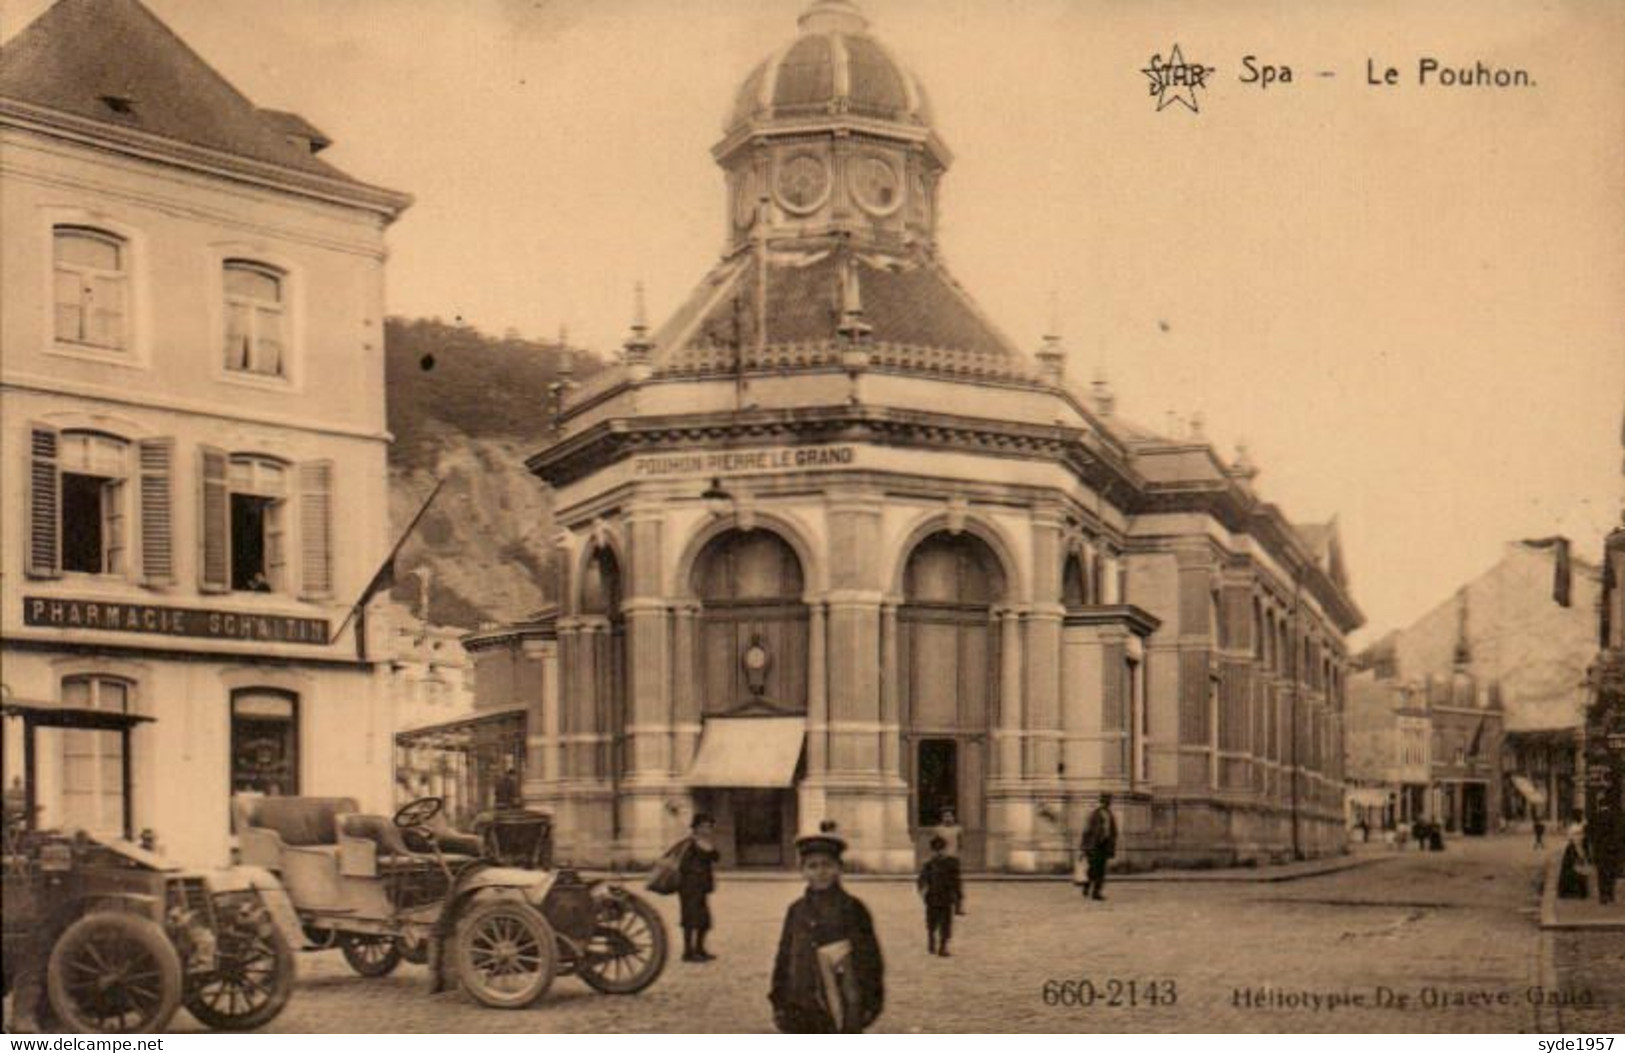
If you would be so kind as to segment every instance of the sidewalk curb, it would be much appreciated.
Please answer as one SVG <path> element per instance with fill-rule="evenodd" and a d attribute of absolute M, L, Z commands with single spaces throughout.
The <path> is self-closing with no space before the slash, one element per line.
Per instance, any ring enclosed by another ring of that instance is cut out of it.
<path fill-rule="evenodd" d="M 1128 883 L 1216 883 L 1261 884 L 1288 882 L 1333 874 L 1398 858 L 1388 854 L 1360 854 L 1271 867 L 1206 870 L 1161 870 L 1107 875 L 1109 884 Z M 1025 883 L 1071 885 L 1071 874 L 1024 874 L 991 872 L 966 874 L 963 880 L 968 884 Z M 717 878 L 728 883 L 798 883 L 803 880 L 797 871 L 720 871 Z M 881 874 L 846 873 L 841 879 L 848 884 L 884 883 L 913 883 L 917 878 L 913 873 Z"/>
<path fill-rule="evenodd" d="M 1561 861 L 1561 852 L 1549 856 L 1545 866 L 1540 911 L 1540 926 L 1543 930 L 1560 931 L 1625 931 L 1625 910 L 1610 918 L 1560 918 L 1558 914 L 1557 882 Z"/>

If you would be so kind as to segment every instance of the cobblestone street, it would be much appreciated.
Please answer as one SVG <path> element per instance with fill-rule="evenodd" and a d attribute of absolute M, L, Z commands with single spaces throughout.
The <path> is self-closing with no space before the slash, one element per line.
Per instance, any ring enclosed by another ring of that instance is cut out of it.
<path fill-rule="evenodd" d="M 850 885 L 875 915 L 887 965 L 887 1004 L 877 1031 L 1222 1031 L 1496 1032 L 1625 1030 L 1625 931 L 1543 934 L 1536 923 L 1540 858 L 1517 836 L 1481 841 L 1454 840 L 1444 855 L 1408 854 L 1341 873 L 1284 883 L 1122 881 L 1110 887 L 1107 903 L 1085 903 L 1063 882 L 973 882 L 952 959 L 926 957 L 921 909 L 909 883 L 858 880 Z M 408 966 L 380 981 L 352 976 L 336 951 L 301 956 L 299 986 L 275 1031 L 657 1032 L 662 1031 L 761 1031 L 772 1026 L 765 999 L 779 922 L 799 886 L 788 881 L 724 879 L 713 905 L 720 924 L 712 943 L 721 960 L 704 966 L 673 961 L 659 981 L 641 996 L 617 998 L 595 995 L 574 979 L 561 979 L 538 1008 L 513 1013 L 479 1008 L 460 993 L 428 994 L 425 970 Z M 1108 984 L 1135 981 L 1137 995 L 1151 981 L 1172 981 L 1175 1004 L 1108 1005 Z M 1047 1005 L 1043 992 L 1049 980 L 1092 982 L 1094 1005 Z M 1531 987 L 1576 1004 L 1532 1005 Z M 676 903 L 659 900 L 671 926 Z M 196 1027 L 183 1013 L 175 1027 Z"/>

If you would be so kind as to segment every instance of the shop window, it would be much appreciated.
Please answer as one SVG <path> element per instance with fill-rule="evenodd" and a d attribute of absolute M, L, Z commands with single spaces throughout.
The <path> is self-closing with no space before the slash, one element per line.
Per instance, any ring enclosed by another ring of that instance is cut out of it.
<path fill-rule="evenodd" d="M 127 799 L 125 736 L 118 730 L 42 728 L 37 733 L 36 748 L 39 752 L 40 828 L 80 829 L 100 834 L 122 836 L 126 831 Z M 64 678 L 61 683 L 61 701 L 64 708 L 94 710 L 123 714 L 130 712 L 133 690 L 128 680 L 98 675 L 81 675 Z"/>
<path fill-rule="evenodd" d="M 263 689 L 246 689 L 233 692 L 231 699 L 231 789 L 233 793 L 257 793 L 269 796 L 293 796 L 299 793 L 299 756 L 298 697 L 292 693 Z"/>
<path fill-rule="evenodd" d="M 126 242 L 115 235 L 88 227 L 58 226 L 53 231 L 54 284 L 53 293 L 55 337 L 59 342 L 102 349 L 125 350 L 129 343 L 127 315 L 129 253 Z"/>
<path fill-rule="evenodd" d="M 227 371 L 271 377 L 286 376 L 286 314 L 285 307 L 286 277 L 281 271 L 263 264 L 244 260 L 228 260 L 224 266 L 225 324 L 224 359 Z"/>

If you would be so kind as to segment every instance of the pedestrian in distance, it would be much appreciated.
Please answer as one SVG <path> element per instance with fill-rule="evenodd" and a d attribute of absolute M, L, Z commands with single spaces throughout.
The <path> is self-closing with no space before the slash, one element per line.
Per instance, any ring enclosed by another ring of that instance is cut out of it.
<path fill-rule="evenodd" d="M 1111 793 L 1101 793 L 1098 807 L 1089 815 L 1080 843 L 1080 850 L 1087 864 L 1087 874 L 1081 893 L 1087 898 L 1102 900 L 1108 862 L 1116 855 L 1118 832 L 1116 820 L 1110 808 L 1113 799 Z"/>
<path fill-rule="evenodd" d="M 940 813 L 938 825 L 935 829 L 936 835 L 941 837 L 945 843 L 944 854 L 957 861 L 961 858 L 961 850 L 963 838 L 963 832 L 953 807 L 944 807 Z M 955 913 L 963 914 L 962 908 L 956 907 Z"/>
<path fill-rule="evenodd" d="M 928 937 L 928 953 L 943 957 L 950 957 L 949 942 L 952 936 L 953 919 L 956 914 L 963 914 L 963 887 L 959 860 L 946 853 L 947 842 L 940 835 L 932 837 L 930 844 L 932 855 L 923 865 L 917 880 L 917 886 L 925 902 Z"/>
<path fill-rule="evenodd" d="M 715 821 L 708 813 L 695 813 L 691 823 L 691 834 L 681 852 L 678 868 L 679 882 L 680 923 L 684 934 L 683 962 L 708 962 L 716 959 L 705 947 L 706 937 L 713 924 L 707 897 L 715 889 L 714 868 L 721 856 L 714 843 Z"/>
<path fill-rule="evenodd" d="M 1533 823 L 1533 835 L 1534 839 L 1533 848 L 1539 850 L 1544 848 L 1545 823 L 1541 817 L 1535 816 Z"/>
<path fill-rule="evenodd" d="M 818 834 L 801 837 L 795 842 L 807 891 L 787 909 L 769 991 L 775 1026 L 782 1033 L 861 1033 L 879 1018 L 884 1003 L 883 962 L 870 913 L 861 901 L 847 893 L 840 881 L 845 843 L 829 825 Z"/>

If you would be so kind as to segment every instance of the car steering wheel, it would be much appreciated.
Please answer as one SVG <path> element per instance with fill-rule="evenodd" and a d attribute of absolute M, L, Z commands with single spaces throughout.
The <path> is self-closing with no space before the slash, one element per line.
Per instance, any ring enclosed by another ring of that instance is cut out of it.
<path fill-rule="evenodd" d="M 425 826 L 444 811 L 444 797 L 424 797 L 412 801 L 400 808 L 393 817 L 393 823 L 399 829 L 415 829 Z"/>

